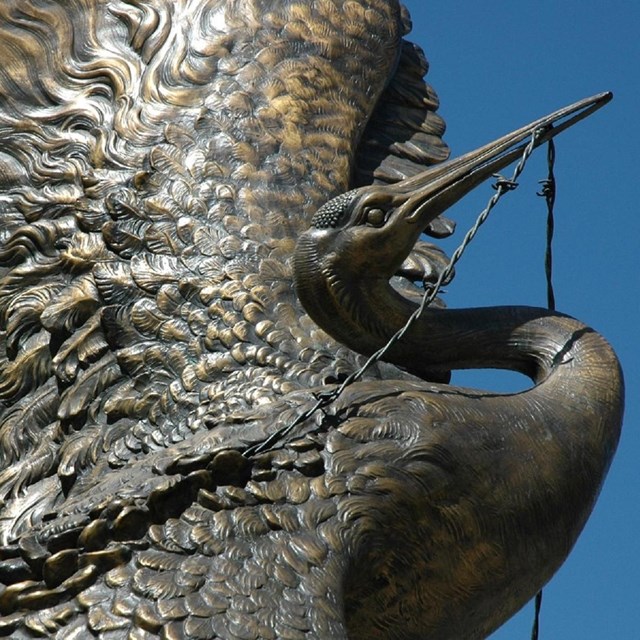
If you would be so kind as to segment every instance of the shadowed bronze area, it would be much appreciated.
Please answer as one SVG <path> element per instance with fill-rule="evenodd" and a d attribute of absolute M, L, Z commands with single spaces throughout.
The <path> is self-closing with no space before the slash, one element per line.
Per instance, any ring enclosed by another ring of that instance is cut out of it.
<path fill-rule="evenodd" d="M 265 453 L 243 455 L 290 423 L 365 361 L 411 315 L 418 292 L 412 280 L 436 281 L 448 259 L 420 234 L 439 238 L 451 234 L 454 224 L 441 215 L 451 203 L 521 151 L 517 144 L 537 130 L 542 140 L 609 99 L 606 94 L 583 101 L 458 160 L 449 161 L 436 95 L 424 81 L 428 66 L 421 51 L 405 40 L 410 19 L 395 0 L 6 0 L 0 4 L 0 484 L 0 636 L 13 638 L 194 639 L 484 638 L 533 596 L 564 560 L 588 517 L 617 444 L 622 410 L 622 382 L 616 357 L 600 335 L 567 316 L 529 308 L 445 310 L 440 302 L 428 310 L 404 340 L 335 401 Z M 535 386 L 519 394 L 501 395 L 444 385 L 452 367 L 510 367 L 532 376 Z"/>

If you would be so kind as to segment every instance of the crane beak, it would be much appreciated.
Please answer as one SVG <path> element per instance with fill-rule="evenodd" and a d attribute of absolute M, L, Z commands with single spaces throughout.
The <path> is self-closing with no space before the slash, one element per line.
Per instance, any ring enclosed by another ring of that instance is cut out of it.
<path fill-rule="evenodd" d="M 434 219 L 483 181 L 521 157 L 525 148 L 533 136 L 533 146 L 537 147 L 572 125 L 591 114 L 611 100 L 612 95 L 609 91 L 582 100 L 558 110 L 461 157 L 443 163 L 390 187 L 395 191 L 394 200 L 398 203 L 396 209 L 400 214 L 397 219 L 417 224 L 423 230 Z M 526 143 L 518 144 L 527 139 Z"/>

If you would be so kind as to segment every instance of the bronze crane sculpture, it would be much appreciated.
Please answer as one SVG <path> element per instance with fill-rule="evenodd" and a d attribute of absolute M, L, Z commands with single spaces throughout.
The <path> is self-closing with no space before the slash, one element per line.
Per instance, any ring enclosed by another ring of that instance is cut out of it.
<path fill-rule="evenodd" d="M 441 238 L 454 230 L 442 212 L 471 188 L 518 156 L 528 136 L 541 143 L 608 100 L 607 93 L 575 104 L 457 160 L 449 161 L 436 96 L 423 79 L 428 67 L 420 50 L 403 39 L 410 29 L 406 11 L 394 0 L 8 0 L 0 7 L 0 352 L 0 637 L 69 639 L 484 638 L 534 595 L 566 558 L 594 504 L 618 441 L 622 409 L 622 380 L 615 354 L 599 334 L 571 318 L 550 311 L 520 307 L 456 310 L 428 307 L 400 342 L 334 400 L 313 413 L 307 410 L 353 372 L 407 320 L 418 297 L 412 279 L 436 280 L 448 261 L 436 247 L 420 239 L 422 232 Z M 535 380 L 530 390 L 505 396 L 446 384 L 451 368 L 489 366 L 516 369 Z"/>

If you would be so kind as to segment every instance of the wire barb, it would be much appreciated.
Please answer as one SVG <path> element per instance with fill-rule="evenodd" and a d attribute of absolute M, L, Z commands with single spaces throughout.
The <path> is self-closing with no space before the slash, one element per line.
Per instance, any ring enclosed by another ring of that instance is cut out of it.
<path fill-rule="evenodd" d="M 512 191 L 518 187 L 518 183 L 511 179 L 506 178 L 500 174 L 493 174 L 492 177 L 496 178 L 496 182 L 492 186 L 493 189 L 497 191 L 501 190 L 504 191 Z"/>
<path fill-rule="evenodd" d="M 555 310 L 556 306 L 552 278 L 552 269 L 553 263 L 552 246 L 554 231 L 554 208 L 556 193 L 556 182 L 554 173 L 555 159 L 555 145 L 552 138 L 548 142 L 547 153 L 548 175 L 546 179 L 539 182 L 543 185 L 541 190 L 537 195 L 545 198 L 547 206 L 547 226 L 545 260 L 545 270 L 547 286 L 547 305 L 549 309 Z"/>

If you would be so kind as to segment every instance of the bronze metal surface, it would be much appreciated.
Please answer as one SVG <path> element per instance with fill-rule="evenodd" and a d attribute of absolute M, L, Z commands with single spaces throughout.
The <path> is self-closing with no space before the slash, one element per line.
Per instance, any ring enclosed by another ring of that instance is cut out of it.
<path fill-rule="evenodd" d="M 420 235 L 449 236 L 454 224 L 442 216 L 446 207 L 493 171 L 534 130 L 561 131 L 555 116 L 449 164 L 437 97 L 424 79 L 428 67 L 421 50 L 406 41 L 410 19 L 394 0 L 8 0 L 0 4 L 0 629 L 1 637 L 75 639 L 484 638 L 534 595 L 566 558 L 590 512 L 618 442 L 622 408 L 622 380 L 616 357 L 602 337 L 576 320 L 544 310 L 520 307 L 456 310 L 430 307 L 403 341 L 334 402 L 262 454 L 243 454 L 287 425 L 363 363 L 411 314 L 419 292 L 412 280 L 435 281 L 448 259 Z M 505 396 L 444 384 L 454 367 L 511 367 L 533 377 L 532 389 Z M 601 94 L 574 109 L 587 110 L 609 99 Z"/>

